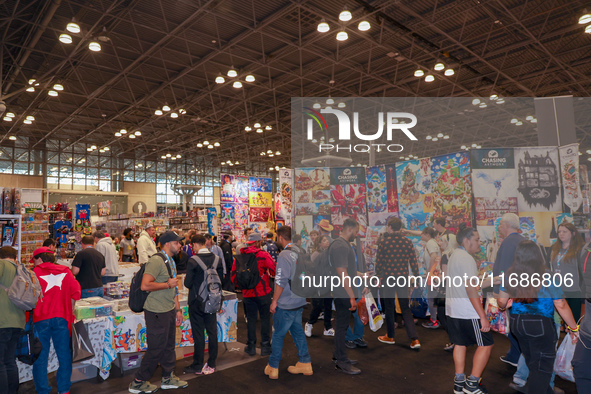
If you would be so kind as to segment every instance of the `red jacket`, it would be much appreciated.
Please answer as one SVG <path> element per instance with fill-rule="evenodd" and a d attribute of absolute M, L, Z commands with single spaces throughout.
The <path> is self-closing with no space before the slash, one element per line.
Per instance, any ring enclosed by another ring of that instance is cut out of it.
<path fill-rule="evenodd" d="M 81 289 L 80 285 L 68 267 L 47 262 L 41 264 L 33 269 L 38 278 L 42 288 L 43 294 L 43 299 L 38 301 L 33 314 L 33 321 L 36 322 L 58 317 L 66 319 L 69 323 L 74 323 L 74 317 L 72 305 L 72 300 L 79 300 L 81 296 Z"/>
<path fill-rule="evenodd" d="M 255 246 L 250 246 L 241 249 L 241 254 L 246 254 L 255 253 L 258 263 L 259 273 L 261 277 L 261 281 L 257 285 L 255 289 L 243 289 L 242 294 L 243 298 L 247 298 L 265 296 L 271 292 L 270 281 L 270 276 L 274 276 L 276 271 L 276 264 L 270 255 L 266 252 Z M 234 260 L 231 272 L 231 279 L 233 284 L 237 287 L 236 278 L 236 260 Z"/>

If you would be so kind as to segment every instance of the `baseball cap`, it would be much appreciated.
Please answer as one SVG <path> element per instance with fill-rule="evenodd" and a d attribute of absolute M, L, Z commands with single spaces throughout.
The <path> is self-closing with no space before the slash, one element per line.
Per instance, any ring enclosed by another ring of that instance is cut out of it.
<path fill-rule="evenodd" d="M 165 232 L 160 236 L 159 241 L 162 246 L 169 242 L 180 241 L 184 239 L 184 237 L 180 236 L 176 233 L 173 231 L 171 231 L 170 230 Z"/>
<path fill-rule="evenodd" d="M 251 243 L 253 242 L 260 241 L 262 240 L 261 235 L 260 233 L 251 233 L 248 238 L 248 239 L 247 243 Z"/>
<path fill-rule="evenodd" d="M 153 228 L 154 226 L 154 224 L 152 223 L 148 223 L 145 227 L 144 229 L 146 230 L 150 228 Z"/>
<path fill-rule="evenodd" d="M 54 253 L 52 250 L 47 247 L 42 247 L 35 249 L 29 263 L 31 263 L 35 262 L 32 260 L 38 255 L 42 253 Z"/>

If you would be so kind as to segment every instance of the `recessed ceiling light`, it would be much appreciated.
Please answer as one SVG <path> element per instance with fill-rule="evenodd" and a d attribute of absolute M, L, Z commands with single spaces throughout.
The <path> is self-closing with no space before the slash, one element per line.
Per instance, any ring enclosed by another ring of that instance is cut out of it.
<path fill-rule="evenodd" d="M 359 23 L 358 28 L 361 31 L 368 31 L 371 27 L 370 23 L 369 22 L 364 20 Z"/>
<path fill-rule="evenodd" d="M 61 33 L 59 37 L 59 41 L 66 44 L 70 44 L 73 42 L 72 38 L 69 34 L 65 33 Z"/>
<path fill-rule="evenodd" d="M 346 9 L 344 9 L 339 15 L 339 20 L 343 21 L 344 22 L 348 21 L 352 19 L 352 15 L 350 11 Z"/>
<path fill-rule="evenodd" d="M 330 30 L 330 26 L 329 25 L 323 18 L 319 24 L 318 23 L 317 29 L 319 32 L 324 33 L 328 32 Z"/>

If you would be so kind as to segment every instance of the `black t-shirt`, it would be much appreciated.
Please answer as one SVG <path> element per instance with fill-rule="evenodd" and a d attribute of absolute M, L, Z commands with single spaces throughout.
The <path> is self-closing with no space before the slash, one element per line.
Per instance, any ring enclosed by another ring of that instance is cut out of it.
<path fill-rule="evenodd" d="M 340 237 L 331 243 L 329 251 L 331 264 L 334 270 L 333 274 L 338 275 L 335 268 L 346 268 L 348 274 L 351 278 L 352 281 L 358 270 L 354 251 L 351 244 L 343 238 Z M 337 298 L 349 298 L 349 296 L 345 290 L 341 282 L 341 286 L 334 289 L 333 296 Z M 353 283 L 350 284 L 355 295 L 358 290 L 354 288 Z"/>
<path fill-rule="evenodd" d="M 87 248 L 77 253 L 72 263 L 72 267 L 78 267 L 80 270 L 76 278 L 80 284 L 82 290 L 102 287 L 101 270 L 106 267 L 104 257 L 100 252 L 93 248 Z"/>

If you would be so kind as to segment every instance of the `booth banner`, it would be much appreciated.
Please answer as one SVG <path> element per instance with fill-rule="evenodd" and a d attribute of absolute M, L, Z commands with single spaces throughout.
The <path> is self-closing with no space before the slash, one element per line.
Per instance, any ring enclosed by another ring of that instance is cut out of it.
<path fill-rule="evenodd" d="M 98 216 L 107 216 L 111 214 L 111 201 L 106 201 L 104 202 L 99 202 L 98 205 Z"/>
<path fill-rule="evenodd" d="M 432 219 L 433 203 L 431 183 L 431 158 L 424 158 L 419 160 L 412 160 L 396 163 L 396 175 L 398 190 L 399 215 L 406 228 L 412 230 L 421 230 L 430 224 Z"/>
<path fill-rule="evenodd" d="M 235 199 L 235 203 L 240 204 L 248 204 L 249 200 L 249 177 L 241 176 L 234 176 Z"/>
<path fill-rule="evenodd" d="M 234 203 L 236 198 L 236 187 L 235 176 L 226 174 L 221 174 L 220 202 L 225 203 L 223 202 L 230 203 Z"/>
<path fill-rule="evenodd" d="M 285 225 L 292 226 L 293 206 L 292 202 L 293 182 L 293 170 L 288 169 L 284 169 L 279 172 L 279 191 L 281 206 L 279 211 L 276 209 L 275 211 L 279 219 L 285 221 Z"/>
<path fill-rule="evenodd" d="M 385 166 L 381 165 L 380 166 L 368 167 L 366 169 L 367 191 L 367 207 L 368 213 L 375 213 L 386 212 L 388 209 L 388 192 L 387 188 Z"/>
<path fill-rule="evenodd" d="M 214 235 L 218 234 L 218 228 L 217 211 L 215 207 L 210 207 L 208 208 L 207 208 L 208 230 L 209 234 Z"/>
<path fill-rule="evenodd" d="M 331 221 L 336 233 L 340 232 L 341 227 L 347 217 L 356 220 L 359 224 L 359 237 L 364 238 L 367 226 L 366 193 L 366 185 L 365 168 L 361 167 L 346 167 L 344 168 L 331 168 L 330 172 L 331 184 Z"/>
<path fill-rule="evenodd" d="M 470 158 L 468 152 L 460 152 L 431 158 L 432 190 L 432 200 L 434 217 L 442 217 L 446 219 L 446 227 L 456 231 L 461 223 L 472 224 L 472 188 L 470 166 Z M 428 205 L 424 200 L 423 206 Z"/>
<path fill-rule="evenodd" d="M 220 227 L 221 231 L 232 231 L 235 225 L 235 215 L 234 204 L 225 203 L 221 205 L 221 220 Z"/>
<path fill-rule="evenodd" d="M 91 229 L 90 214 L 90 204 L 76 204 L 76 216 L 75 231 L 81 232 L 85 235 L 90 235 L 92 231 Z"/>
<path fill-rule="evenodd" d="M 386 180 L 387 184 L 387 196 L 388 206 L 387 211 L 393 213 L 399 213 L 398 192 L 396 176 L 396 164 L 385 165 Z"/>
<path fill-rule="evenodd" d="M 561 174 L 563 182 L 564 211 L 576 212 L 582 207 L 583 199 L 579 175 L 579 145 L 576 143 L 560 147 L 559 147 Z"/>
<path fill-rule="evenodd" d="M 519 212 L 557 212 L 562 211 L 562 204 L 560 192 L 561 181 L 560 181 L 561 173 L 558 166 L 559 164 L 558 149 L 555 147 L 530 147 L 526 148 L 515 148 L 515 162 L 517 167 L 518 183 L 518 206 Z"/>

